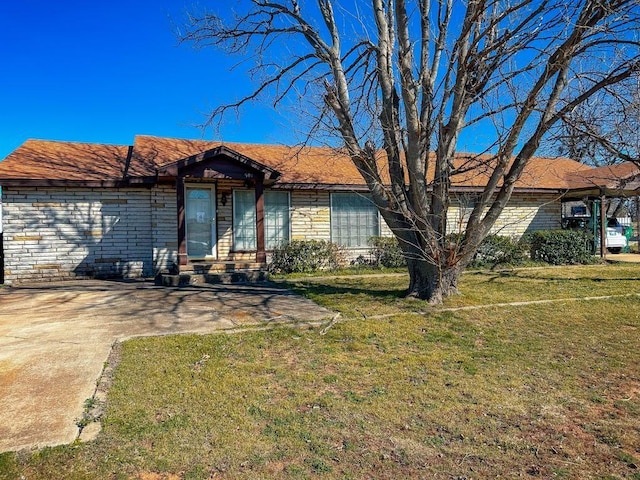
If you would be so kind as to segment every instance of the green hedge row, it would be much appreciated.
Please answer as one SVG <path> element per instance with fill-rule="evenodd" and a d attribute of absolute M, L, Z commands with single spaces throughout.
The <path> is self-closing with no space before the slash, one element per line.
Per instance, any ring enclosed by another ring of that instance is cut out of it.
<path fill-rule="evenodd" d="M 530 244 L 530 255 L 532 260 L 545 262 L 553 265 L 574 264 L 590 263 L 593 258 L 593 236 L 587 232 L 579 230 L 549 230 L 534 232 L 527 237 Z"/>
<path fill-rule="evenodd" d="M 474 268 L 494 268 L 499 265 L 518 266 L 530 260 L 557 265 L 590 263 L 593 259 L 592 252 L 593 240 L 587 232 L 574 230 L 550 230 L 536 232 L 523 236 L 519 241 L 506 236 L 494 235 L 487 236 L 480 246 L 469 267 Z M 345 257 L 343 248 L 328 241 L 306 241 L 296 240 L 277 248 L 273 252 L 268 269 L 274 273 L 309 273 L 321 270 L 333 270 L 345 265 Z M 369 242 L 371 249 L 367 256 L 361 255 L 350 265 L 376 268 L 401 268 L 407 265 L 399 245 L 395 237 L 372 237 Z M 452 244 L 460 240 L 460 236 L 452 235 L 449 239 Z"/>
<path fill-rule="evenodd" d="M 273 273 L 309 273 L 322 270 L 333 270 L 338 268 L 344 264 L 344 253 L 342 248 L 334 243 L 322 240 L 321 241 L 313 240 L 307 241 L 299 240 L 294 240 L 273 250 L 268 270 Z"/>

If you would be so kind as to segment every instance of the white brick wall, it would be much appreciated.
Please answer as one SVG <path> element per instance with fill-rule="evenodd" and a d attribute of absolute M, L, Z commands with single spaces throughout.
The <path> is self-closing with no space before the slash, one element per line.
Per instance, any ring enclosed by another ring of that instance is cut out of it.
<path fill-rule="evenodd" d="M 291 236 L 292 240 L 330 240 L 330 195 L 328 191 L 306 190 L 291 191 L 291 205 L 292 209 L 291 220 Z"/>
<path fill-rule="evenodd" d="M 177 260 L 177 233 L 176 194 L 173 186 L 159 186 L 151 189 L 137 188 L 120 189 L 20 188 L 4 188 L 2 194 L 4 217 L 5 283 L 106 275 L 116 275 L 128 277 L 151 276 L 161 269 L 171 268 Z M 516 237 L 529 231 L 560 228 L 561 206 L 556 195 L 515 194 L 491 232 Z M 330 195 L 329 191 L 300 190 L 291 192 L 291 238 L 295 240 L 330 240 Z M 254 261 L 255 252 L 232 252 L 232 189 L 244 187 L 241 182 L 219 181 L 216 186 L 218 240 L 216 257 L 220 260 Z M 449 223 L 451 231 L 458 229 L 461 213 L 456 203 L 450 210 Z M 381 218 L 381 235 L 391 235 L 389 229 Z M 347 252 L 350 260 L 365 251 L 355 249 Z M 222 204 L 222 196 L 226 196 L 226 205 Z"/>
<path fill-rule="evenodd" d="M 491 231 L 492 234 L 514 237 L 519 237 L 526 233 L 538 230 L 557 229 L 561 228 L 561 203 L 557 194 L 523 194 L 515 193 L 512 197 Z M 450 232 L 460 232 L 465 225 L 467 218 L 461 212 L 458 201 L 454 201 L 448 213 L 448 228 Z"/>
<path fill-rule="evenodd" d="M 167 234 L 163 229 L 157 236 L 152 229 L 151 201 L 157 191 L 146 189 L 132 189 L 8 188 L 3 190 L 4 216 L 5 281 L 9 283 L 95 276 L 113 276 L 136 277 L 152 275 L 154 270 L 153 253 L 154 238 Z"/>
<path fill-rule="evenodd" d="M 175 187 L 170 186 L 159 186 L 152 188 L 150 196 L 151 222 L 152 240 L 153 270 L 154 274 L 162 270 L 174 268 L 177 263 L 177 248 L 178 244 L 177 235 L 177 201 Z"/>

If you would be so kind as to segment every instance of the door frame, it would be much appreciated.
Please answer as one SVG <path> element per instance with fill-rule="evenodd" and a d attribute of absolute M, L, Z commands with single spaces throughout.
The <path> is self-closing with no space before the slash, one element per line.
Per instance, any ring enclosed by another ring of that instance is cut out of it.
<path fill-rule="evenodd" d="M 216 260 L 218 256 L 217 252 L 218 244 L 218 230 L 217 226 L 218 222 L 217 207 L 217 191 L 216 184 L 212 183 L 185 183 L 183 196 L 184 200 L 184 235 L 187 260 Z M 189 190 L 206 190 L 210 191 L 210 206 L 212 218 L 210 220 L 211 248 L 210 253 L 204 256 L 190 256 L 188 249 L 188 241 L 189 235 L 187 221 L 187 205 L 189 201 L 188 194 Z"/>

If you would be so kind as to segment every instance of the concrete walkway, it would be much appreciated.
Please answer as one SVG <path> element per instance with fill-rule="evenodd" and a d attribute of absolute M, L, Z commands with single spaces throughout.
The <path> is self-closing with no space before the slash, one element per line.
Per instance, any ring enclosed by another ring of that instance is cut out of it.
<path fill-rule="evenodd" d="M 634 253 L 622 253 L 618 254 L 607 254 L 607 261 L 617 262 L 636 263 L 640 263 L 640 254 Z"/>
<path fill-rule="evenodd" d="M 280 322 L 315 323 L 329 318 L 334 314 L 310 301 L 275 286 L 206 285 L 176 289 L 159 287 L 143 282 L 75 281 L 55 284 L 0 288 L 0 452 L 73 442 L 78 434 L 77 420 L 82 416 L 84 401 L 93 395 L 96 384 L 114 341 L 133 337 L 185 333 L 209 333 L 222 330 L 259 325 L 264 326 Z"/>

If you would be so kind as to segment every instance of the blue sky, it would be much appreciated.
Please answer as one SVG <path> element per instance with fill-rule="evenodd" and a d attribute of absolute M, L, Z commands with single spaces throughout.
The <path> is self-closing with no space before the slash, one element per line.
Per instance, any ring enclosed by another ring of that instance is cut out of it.
<path fill-rule="evenodd" d="M 238 118 L 228 114 L 220 131 L 200 129 L 208 113 L 219 105 L 231 103 L 252 91 L 252 84 L 243 68 L 229 69 L 240 61 L 212 48 L 197 50 L 190 44 L 179 45 L 175 31 L 186 20 L 186 12 L 205 6 L 229 9 L 238 3 L 234 0 L 202 0 L 201 7 L 193 0 L 114 0 L 103 2 L 72 0 L 3 0 L 0 4 L 0 160 L 29 138 L 129 145 L 137 134 L 187 138 L 221 139 L 231 142 L 272 143 L 295 143 L 303 138 L 303 122 L 287 113 L 279 115 L 266 103 L 255 103 L 244 107 Z M 486 124 L 479 124 L 462 133 L 458 145 L 461 151 L 477 152 L 493 142 L 495 131 Z"/>
<path fill-rule="evenodd" d="M 214 131 L 203 132 L 196 126 L 203 123 L 206 111 L 251 90 L 251 82 L 241 70 L 230 72 L 228 68 L 236 62 L 214 49 L 195 50 L 190 45 L 178 45 L 173 25 L 181 23 L 192 3 L 167 0 L 114 0 L 106 2 L 77 1 L 5 0 L 0 7 L 0 160 L 29 138 L 122 144 L 129 145 L 136 134 L 198 138 L 220 138 Z M 243 111 L 238 120 L 229 116 L 220 135 L 227 141 L 281 143 L 294 141 L 285 122 L 267 106 L 257 105 Z"/>

